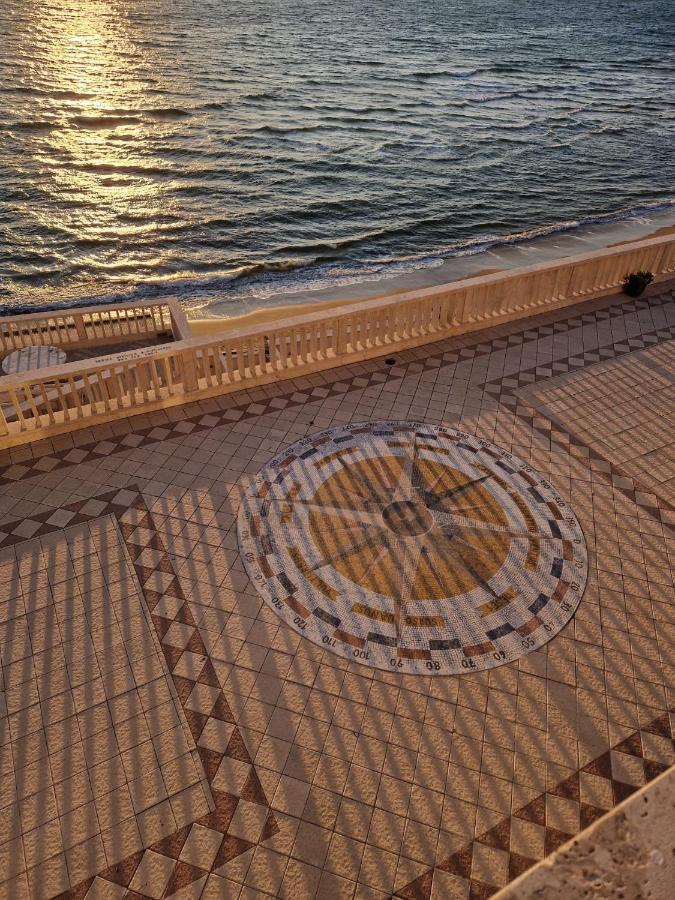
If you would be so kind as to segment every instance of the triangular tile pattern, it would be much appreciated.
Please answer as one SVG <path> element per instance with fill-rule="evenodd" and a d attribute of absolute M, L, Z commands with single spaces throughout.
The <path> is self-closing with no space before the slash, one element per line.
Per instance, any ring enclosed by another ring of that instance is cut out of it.
<path fill-rule="evenodd" d="M 278 826 L 201 637 L 186 597 L 176 576 L 152 515 L 139 491 L 132 488 L 104 493 L 91 500 L 69 504 L 62 511 L 72 514 L 66 525 L 80 524 L 111 514 L 116 518 L 138 578 L 170 672 L 201 759 L 215 805 L 212 811 L 142 851 L 131 855 L 106 870 L 59 895 L 64 900 L 79 900 L 86 897 L 95 880 L 119 885 L 127 889 L 129 897 L 140 898 L 146 896 L 134 887 L 134 879 L 147 854 L 158 854 L 175 862 L 162 896 L 168 897 L 277 833 Z M 207 870 L 185 858 L 185 849 L 195 832 L 214 849 L 213 859 Z M 234 817 L 247 818 L 248 807 L 256 807 L 248 818 L 260 823 L 254 834 L 249 828 L 246 838 L 230 829 Z M 48 521 L 49 514 L 40 517 L 35 535 L 48 534 L 63 527 Z M 148 549 L 154 550 L 152 568 L 140 562 Z"/>
<path fill-rule="evenodd" d="M 506 386 L 499 397 L 500 404 L 510 407 L 516 417 L 534 431 L 562 447 L 605 480 L 647 514 L 662 524 L 664 530 L 675 536 L 675 528 L 672 524 L 675 508 L 667 500 L 656 496 L 656 505 L 650 505 L 641 499 L 642 495 L 654 496 L 652 489 L 643 484 L 620 467 L 615 465 L 596 450 L 587 446 L 582 440 L 575 437 L 573 433 L 536 409 Z M 91 520 L 104 514 L 105 502 L 99 497 L 76 502 L 57 510 L 50 510 L 34 516 L 4 523 L 0 531 L 0 549 L 4 548 L 31 538 L 40 536 Z M 101 497 L 114 497 L 109 512 L 122 509 L 129 490 L 108 492 Z M 165 565 L 169 565 L 167 553 Z"/>
<path fill-rule="evenodd" d="M 565 310 L 554 311 L 529 320 L 527 329 L 488 339 L 484 338 L 468 346 L 460 346 L 466 336 L 459 336 L 427 345 L 428 352 L 420 361 L 406 362 L 383 371 L 380 361 L 376 360 L 362 366 L 363 372 L 357 375 L 346 373 L 340 381 L 340 369 L 333 370 L 336 379 L 322 386 L 308 386 L 300 389 L 291 382 L 288 393 L 271 397 L 266 396 L 264 390 L 254 391 L 242 403 L 238 394 L 233 394 L 232 405 L 206 414 L 202 413 L 160 426 L 151 426 L 52 453 L 0 468 L 0 485 L 14 483 L 65 466 L 94 461 L 112 454 L 241 421 L 355 391 L 359 391 L 413 374 L 472 360 L 502 350 L 538 341 L 545 337 L 558 335 L 583 326 L 620 318 L 640 310 L 672 303 L 672 296 L 668 292 L 656 296 L 580 313 L 564 318 Z M 572 358 L 489 381 L 484 390 L 501 400 L 503 396 L 508 404 L 512 391 L 537 379 L 568 371 L 578 365 L 586 365 L 674 337 L 671 329 L 659 330 L 584 354 L 581 362 Z M 561 321 L 552 321 L 560 315 Z"/>
<path fill-rule="evenodd" d="M 646 349 L 662 342 L 675 339 L 675 326 L 670 326 L 614 343 L 546 364 L 527 369 L 486 382 L 484 388 L 486 392 L 503 402 L 505 396 L 531 386 L 541 380 L 556 377 L 591 365 L 620 357 L 638 350 Z M 505 405 L 514 405 L 512 401 Z"/>
<path fill-rule="evenodd" d="M 669 713 L 665 713 L 588 764 L 551 790 L 540 795 L 489 830 L 462 847 L 445 860 L 395 892 L 393 896 L 413 900 L 429 900 L 432 894 L 435 872 L 445 872 L 464 881 L 467 896 L 472 900 L 489 897 L 587 827 L 613 807 L 668 768 L 663 762 L 650 759 L 644 754 L 642 734 L 654 734 L 669 740 L 671 751 L 675 749 Z M 675 337 L 675 328 L 664 328 L 545 366 L 541 366 L 488 382 L 484 388 L 537 433 L 562 446 L 644 511 L 661 523 L 664 529 L 675 536 L 675 530 L 669 523 L 675 510 L 668 502 L 657 497 L 656 507 L 643 503 L 639 494 L 653 495 L 652 491 L 558 424 L 528 404 L 516 391 L 539 381 L 652 346 Z M 521 820 L 540 833 L 543 854 L 525 855 L 511 840 L 513 820 Z M 603 808 L 585 800 L 584 780 L 587 776 L 610 784 L 611 807 Z M 485 882 L 480 857 L 480 847 L 489 848 L 491 866 L 507 874 L 500 884 Z M 628 783 L 620 778 L 622 755 L 641 760 L 642 772 Z M 567 829 L 570 819 L 575 827 L 573 831 L 554 827 L 556 798 L 565 805 Z"/>
<path fill-rule="evenodd" d="M 145 594 L 160 641 L 200 755 L 216 806 L 213 812 L 140 853 L 132 855 L 106 871 L 68 891 L 67 897 L 85 897 L 95 881 L 121 885 L 128 891 L 127 896 L 141 897 L 139 871 L 146 854 L 158 854 L 175 862 L 162 895 L 167 896 L 207 875 L 208 870 L 182 857 L 196 825 L 216 836 L 218 845 L 210 870 L 215 869 L 274 834 L 277 828 L 208 656 L 152 517 L 138 491 L 123 489 L 3 526 L 0 547 L 92 520 L 111 513 L 117 518 Z M 573 804 L 578 813 L 579 831 L 606 811 L 583 800 L 583 777 L 588 776 L 610 780 L 615 804 L 638 787 L 612 776 L 619 753 L 643 759 L 645 780 L 650 780 L 665 768 L 661 762 L 643 758 L 639 731 L 552 790 L 538 797 L 444 861 L 436 870 L 466 879 L 470 897 L 488 897 L 497 890 L 481 870 L 480 854 L 491 854 L 491 862 L 506 865 L 509 881 L 538 861 L 514 848 L 512 822 L 517 819 L 542 830 L 544 853 L 549 853 L 573 835 L 548 823 L 547 806 L 551 797 Z M 671 300 L 663 297 L 614 307 L 460 349 L 441 352 L 387 374 L 376 372 L 290 396 L 289 403 L 301 404 L 429 369 L 473 359 L 501 349 Z M 31 470 L 26 466 L 13 466 L 3 474 L 8 482 L 53 469 L 56 465 L 73 464 L 123 450 L 285 407 L 286 398 L 275 397 L 267 403 L 250 403 L 245 407 L 197 417 L 162 428 L 155 427 L 85 447 L 38 459 Z M 499 400 L 531 427 L 583 459 L 636 503 L 636 492 L 648 492 L 637 483 L 531 407 L 515 394 L 522 379 L 502 378 Z M 255 842 L 227 832 L 237 807 L 243 803 L 259 804 L 268 812 Z M 660 328 L 649 342 L 646 335 L 583 355 L 584 366 L 672 338 L 670 332 Z M 430 870 L 398 892 L 396 896 L 427 897 L 431 894 L 434 870 Z M 526 373 L 525 385 L 562 373 L 564 361 Z M 652 722 L 652 733 L 672 739 L 669 722 L 663 717 Z M 170 617 L 156 613 L 163 598 L 168 598 L 176 612 Z M 226 726 L 217 746 L 209 724 L 216 721 Z M 218 790 L 219 774 L 230 787 L 237 785 L 234 793 Z M 645 511 L 661 520 L 659 510 L 670 506 L 645 507 Z M 199 710 L 189 703 L 196 690 L 199 695 Z M 577 360 L 572 360 L 568 372 L 575 368 Z M 151 566 L 144 565 L 150 551 Z"/>
<path fill-rule="evenodd" d="M 644 750 L 643 735 L 656 735 L 669 741 L 671 750 L 675 751 L 670 714 L 664 713 L 605 753 L 588 763 L 556 787 L 540 795 L 458 850 L 441 862 L 395 892 L 393 897 L 408 900 L 430 900 L 436 872 L 449 873 L 465 882 L 466 894 L 469 898 L 487 898 L 573 837 L 616 805 L 668 768 L 667 764 L 649 759 Z M 525 848 L 515 838 L 518 821 L 527 823 L 541 840 L 531 842 L 528 846 L 543 846 L 544 854 L 526 855 L 521 851 Z M 482 856 L 488 853 L 492 865 L 506 874 L 503 884 L 492 884 L 483 880 Z M 599 780 L 610 787 L 607 796 L 613 798 L 609 805 L 600 807 L 588 802 L 591 791 L 595 798 L 601 794 L 591 783 Z M 555 827 L 558 800 L 565 807 L 565 822 L 573 822 L 574 831 Z M 629 768 L 634 772 L 629 783 L 621 780 L 619 774 Z M 638 766 L 622 766 L 622 757 L 640 761 Z"/>
<path fill-rule="evenodd" d="M 654 494 L 653 490 L 607 459 L 596 450 L 587 446 L 583 441 L 575 437 L 573 433 L 543 414 L 521 398 L 515 398 L 517 402 L 514 412 L 516 416 L 533 430 L 561 446 L 619 492 L 662 525 L 664 531 L 675 537 L 675 528 L 672 524 L 675 508 L 666 500 Z M 655 504 L 642 501 L 644 495 L 655 498 Z"/>

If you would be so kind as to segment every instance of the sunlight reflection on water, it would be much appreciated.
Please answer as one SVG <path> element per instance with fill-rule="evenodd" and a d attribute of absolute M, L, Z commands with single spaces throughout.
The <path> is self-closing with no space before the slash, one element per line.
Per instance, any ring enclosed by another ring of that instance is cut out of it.
<path fill-rule="evenodd" d="M 671 197 L 675 180 L 673 44 L 675 10 L 666 0 L 626 0 L 616 21 L 580 0 L 538 6 L 482 0 L 476 3 L 402 0 L 367 7 L 353 0 L 336 7 L 325 0 L 242 0 L 225 5 L 214 0 L 145 0 L 80 0 L 5 0 L 0 9 L 0 30 L 7 37 L 0 65 L 0 189 L 0 297 L 7 302 L 36 302 L 132 289 L 134 284 L 159 283 L 161 290 L 218 296 L 220 301 L 361 277 L 384 278 L 402 265 L 428 266 L 468 244 L 598 213 L 657 204 Z"/>

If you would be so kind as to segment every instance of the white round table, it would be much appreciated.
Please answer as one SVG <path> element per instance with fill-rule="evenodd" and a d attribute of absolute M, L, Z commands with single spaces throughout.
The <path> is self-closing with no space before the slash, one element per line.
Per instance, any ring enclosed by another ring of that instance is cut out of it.
<path fill-rule="evenodd" d="M 67 359 L 66 353 L 56 347 L 47 345 L 27 347 L 10 353 L 2 360 L 2 369 L 7 374 L 16 374 L 63 364 Z"/>

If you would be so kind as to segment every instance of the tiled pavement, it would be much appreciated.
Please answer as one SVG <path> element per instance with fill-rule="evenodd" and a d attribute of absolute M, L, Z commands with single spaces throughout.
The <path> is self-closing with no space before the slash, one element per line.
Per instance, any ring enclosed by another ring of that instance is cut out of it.
<path fill-rule="evenodd" d="M 486 897 L 674 761 L 671 722 L 675 620 L 672 572 L 674 547 L 672 402 L 675 308 L 672 292 L 664 288 L 642 301 L 605 300 L 399 354 L 390 367 L 381 360 L 108 426 L 4 453 L 0 473 L 0 896 L 153 897 Z M 589 547 L 589 585 L 574 620 L 545 647 L 501 668 L 454 677 L 399 676 L 350 663 L 296 636 L 262 603 L 238 556 L 235 522 L 241 492 L 250 478 L 280 447 L 335 423 L 396 418 L 451 424 L 489 439 L 532 463 L 574 507 Z"/>

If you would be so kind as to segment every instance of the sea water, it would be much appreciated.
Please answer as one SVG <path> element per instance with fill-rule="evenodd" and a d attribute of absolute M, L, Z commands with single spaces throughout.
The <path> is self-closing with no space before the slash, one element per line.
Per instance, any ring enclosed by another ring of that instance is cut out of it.
<path fill-rule="evenodd" d="M 178 296 L 189 309 L 225 316 L 281 297 L 321 295 L 358 283 L 382 294 L 402 276 L 424 279 L 449 261 L 484 253 L 487 267 L 509 247 L 521 248 L 566 236 L 578 250 L 624 221 L 644 228 L 675 221 L 675 8 L 671 0 L 341 0 L 40 0 L 1 0 L 0 16 L 0 304 L 4 310 L 148 296 Z"/>

